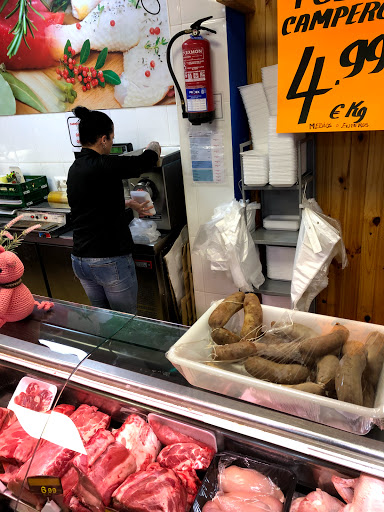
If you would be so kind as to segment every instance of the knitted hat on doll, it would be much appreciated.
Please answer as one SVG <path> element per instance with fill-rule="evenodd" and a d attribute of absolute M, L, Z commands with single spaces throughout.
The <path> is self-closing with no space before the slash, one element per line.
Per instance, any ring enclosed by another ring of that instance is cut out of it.
<path fill-rule="evenodd" d="M 19 235 L 15 237 L 7 231 L 11 226 L 23 217 L 23 214 L 9 222 L 0 233 L 0 328 L 7 322 L 15 322 L 24 319 L 32 313 L 35 305 L 40 309 L 48 310 L 53 307 L 53 303 L 45 301 L 41 303 L 35 301 L 30 291 L 22 282 L 22 278 L 24 271 L 24 265 L 18 257 L 13 251 L 22 241 L 27 234 L 41 225 L 37 224 L 25 230 Z"/>

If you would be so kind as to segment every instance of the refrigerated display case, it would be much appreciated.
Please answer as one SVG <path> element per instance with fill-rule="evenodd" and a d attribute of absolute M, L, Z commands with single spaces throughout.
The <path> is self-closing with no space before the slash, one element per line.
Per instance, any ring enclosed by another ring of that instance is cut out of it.
<path fill-rule="evenodd" d="M 339 430 L 191 386 L 166 358 L 165 353 L 187 331 L 186 327 L 155 320 L 55 300 L 53 311 L 46 313 L 37 311 L 29 318 L 17 323 L 7 323 L 0 331 L 0 408 L 7 406 L 20 380 L 24 377 L 31 377 L 58 387 L 54 405 L 62 404 L 95 406 L 103 413 L 111 416 L 111 428 L 119 428 L 130 414 L 135 413 L 145 418 L 151 412 L 193 427 L 207 430 L 214 434 L 218 452 L 228 451 L 269 464 L 278 464 L 293 472 L 297 481 L 296 491 L 305 494 L 319 487 L 331 492 L 330 479 L 331 474 L 354 477 L 364 473 L 384 479 L 384 436 L 377 427 L 364 437 Z M 0 510 L 10 510 L 33 511 L 41 507 L 41 501 L 32 505 L 33 498 L 27 493 L 11 494 L 3 485 L 0 500 Z"/>

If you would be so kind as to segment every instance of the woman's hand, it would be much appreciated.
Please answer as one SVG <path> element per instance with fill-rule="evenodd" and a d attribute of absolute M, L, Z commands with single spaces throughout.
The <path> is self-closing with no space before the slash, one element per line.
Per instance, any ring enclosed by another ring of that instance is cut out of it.
<path fill-rule="evenodd" d="M 125 205 L 139 213 L 139 217 L 151 216 L 152 215 L 148 212 L 153 208 L 153 203 L 149 200 L 142 203 L 140 203 L 132 199 L 128 200 L 126 200 Z"/>

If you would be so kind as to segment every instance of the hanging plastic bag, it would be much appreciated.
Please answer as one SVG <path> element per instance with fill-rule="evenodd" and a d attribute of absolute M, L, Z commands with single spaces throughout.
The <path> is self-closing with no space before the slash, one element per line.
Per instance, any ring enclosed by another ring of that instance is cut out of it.
<path fill-rule="evenodd" d="M 238 201 L 234 200 L 229 203 L 221 205 L 214 210 L 214 214 L 211 220 L 199 228 L 193 249 L 200 257 L 209 261 L 212 270 L 225 272 L 228 277 L 232 279 L 236 287 L 242 291 L 253 291 L 253 287 L 258 288 L 264 283 L 258 248 L 254 244 L 245 220 L 244 209 Z"/>
<path fill-rule="evenodd" d="M 330 263 L 335 258 L 344 270 L 348 263 L 345 247 L 342 238 L 341 226 L 336 220 L 323 214 L 322 210 L 314 199 L 308 199 L 304 198 L 302 220 L 298 238 L 291 288 L 291 297 L 293 308 L 303 311 L 308 311 L 313 300 L 320 292 L 328 286 L 328 276 Z"/>
<path fill-rule="evenodd" d="M 150 243 L 154 243 L 162 235 L 157 229 L 157 225 L 155 221 L 136 218 L 134 218 L 129 225 L 134 243 L 139 243 L 143 244 Z"/>

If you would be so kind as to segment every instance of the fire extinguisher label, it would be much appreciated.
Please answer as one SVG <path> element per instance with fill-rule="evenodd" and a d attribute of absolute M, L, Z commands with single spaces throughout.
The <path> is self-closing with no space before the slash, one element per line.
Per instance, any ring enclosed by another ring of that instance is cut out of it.
<path fill-rule="evenodd" d="M 186 90 L 187 106 L 188 112 L 203 112 L 207 110 L 207 91 L 205 87 L 196 87 L 194 88 L 187 88 Z"/>

